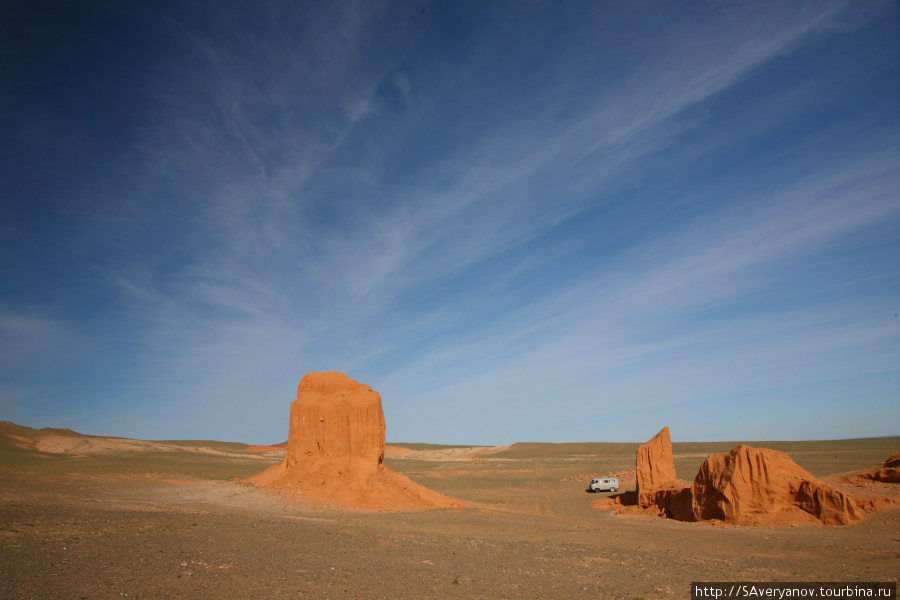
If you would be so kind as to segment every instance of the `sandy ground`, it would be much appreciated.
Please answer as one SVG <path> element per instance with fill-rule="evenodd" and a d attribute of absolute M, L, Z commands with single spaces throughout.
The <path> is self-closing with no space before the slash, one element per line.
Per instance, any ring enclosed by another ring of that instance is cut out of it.
<path fill-rule="evenodd" d="M 633 445 L 525 445 L 485 454 L 447 453 L 444 463 L 435 456 L 389 460 L 389 466 L 432 488 L 472 503 L 474 508 L 404 513 L 346 511 L 315 505 L 291 493 L 258 489 L 230 479 L 260 471 L 260 458 L 241 457 L 239 451 L 221 453 L 160 452 L 72 457 L 8 448 L 0 450 L 0 598 L 535 598 L 686 598 L 691 580 L 895 580 L 900 572 L 900 509 L 888 509 L 853 527 L 808 527 L 757 529 L 671 521 L 594 509 L 590 503 L 606 495 L 584 493 L 587 477 L 618 472 L 625 482 L 633 465 Z M 846 442 L 786 443 L 797 462 L 818 475 L 866 467 L 892 453 L 900 438 Z M 680 477 L 690 478 L 704 455 L 704 445 L 675 445 Z M 888 484 L 860 487 L 862 493 L 898 493 Z M 708 453 L 721 451 L 716 444 L 708 444 Z"/>

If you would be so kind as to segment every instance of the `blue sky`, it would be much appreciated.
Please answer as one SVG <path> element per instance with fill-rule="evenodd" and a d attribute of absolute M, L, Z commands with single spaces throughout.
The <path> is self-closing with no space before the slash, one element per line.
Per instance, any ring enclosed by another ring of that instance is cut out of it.
<path fill-rule="evenodd" d="M 0 224 L 0 418 L 34 426 L 67 426 L 89 433 L 151 438 L 211 438 L 260 443 L 286 439 L 288 408 L 299 380 L 308 371 L 341 370 L 382 393 L 390 440 L 494 444 L 522 441 L 643 441 L 668 424 L 676 440 L 816 439 L 900 434 L 900 11 L 896 2 L 791 2 L 642 2 L 4 3 L 0 9 L 2 144 Z"/>

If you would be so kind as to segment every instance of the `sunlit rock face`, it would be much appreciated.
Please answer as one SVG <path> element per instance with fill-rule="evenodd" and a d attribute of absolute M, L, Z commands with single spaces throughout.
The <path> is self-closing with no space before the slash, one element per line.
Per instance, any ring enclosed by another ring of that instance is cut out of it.
<path fill-rule="evenodd" d="M 385 422 L 380 395 L 370 387 L 337 372 L 308 373 L 299 383 L 296 401 L 291 404 L 289 436 L 285 460 L 248 479 L 249 483 L 295 490 L 312 499 L 342 506 L 375 510 L 411 510 L 433 508 L 461 507 L 461 503 L 418 484 L 401 474 L 387 469 L 383 463 L 385 447 Z"/>

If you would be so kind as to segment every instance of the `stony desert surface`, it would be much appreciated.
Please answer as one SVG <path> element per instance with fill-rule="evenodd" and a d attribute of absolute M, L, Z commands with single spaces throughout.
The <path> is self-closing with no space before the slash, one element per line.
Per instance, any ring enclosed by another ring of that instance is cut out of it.
<path fill-rule="evenodd" d="M 586 596 L 629 599 L 686 598 L 692 580 L 895 580 L 900 572 L 900 505 L 889 506 L 850 526 L 743 527 L 712 522 L 685 522 L 593 508 L 592 503 L 612 494 L 588 494 L 585 490 L 591 475 L 619 475 L 624 490 L 633 489 L 636 444 L 520 444 L 498 447 L 458 447 L 423 444 L 388 444 L 384 465 L 421 485 L 464 502 L 467 507 L 397 512 L 350 510 L 314 502 L 295 491 L 255 486 L 241 481 L 284 459 L 284 449 L 249 451 L 245 444 L 205 441 L 146 441 L 86 436 L 67 430 L 34 430 L 6 423 L 0 430 L 0 598 L 572 598 Z M 809 442 L 744 442 L 783 451 L 810 473 L 856 495 L 897 497 L 896 485 L 840 475 L 878 465 L 900 447 L 900 437 L 871 439 Z M 729 452 L 737 442 L 673 444 L 677 476 L 690 480 L 708 454 Z"/>

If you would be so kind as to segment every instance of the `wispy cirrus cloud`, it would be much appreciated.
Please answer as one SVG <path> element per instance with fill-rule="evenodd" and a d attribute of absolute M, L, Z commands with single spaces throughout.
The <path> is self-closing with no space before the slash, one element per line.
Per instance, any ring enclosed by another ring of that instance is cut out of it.
<path fill-rule="evenodd" d="M 809 195 L 829 186 L 828 182 L 789 184 L 737 223 L 715 213 L 696 226 L 665 234 L 663 244 L 641 244 L 638 253 L 663 259 L 655 265 L 639 257 L 621 264 L 603 262 L 599 270 L 615 284 L 586 295 L 583 288 L 595 286 L 591 268 L 557 292 L 514 301 L 517 318 L 491 338 L 492 324 L 469 325 L 466 311 L 449 310 L 440 302 L 403 311 L 404 298 L 432 286 L 449 285 L 472 269 L 557 228 L 598 204 L 588 191 L 617 186 L 650 155 L 667 149 L 684 135 L 685 126 L 671 118 L 725 90 L 752 71 L 828 25 L 836 6 L 820 10 L 767 16 L 745 29 L 713 20 L 697 28 L 674 29 L 612 91 L 598 88 L 598 103 L 566 116 L 566 126 L 536 131 L 522 112 L 519 129 L 507 122 L 472 137 L 468 148 L 437 160 L 440 188 L 423 178 L 416 188 L 376 187 L 385 198 L 359 205 L 336 200 L 338 220 L 313 225 L 302 215 L 310 209 L 330 212 L 330 203 L 313 192 L 305 202 L 306 185 L 333 167 L 334 156 L 354 135 L 359 119 L 372 112 L 373 100 L 360 100 L 360 90 L 370 98 L 382 79 L 394 77 L 392 64 L 339 92 L 346 95 L 330 126 L 286 128 L 273 153 L 269 136 L 258 143 L 268 151 L 253 153 L 246 141 L 262 133 L 253 127 L 252 107 L 259 102 L 259 91 L 239 89 L 245 74 L 230 72 L 229 61 L 219 57 L 214 98 L 229 98 L 220 127 L 234 133 L 252 165 L 262 153 L 273 157 L 265 171 L 304 174 L 291 191 L 279 186 L 280 177 L 261 177 L 251 168 L 203 212 L 213 225 L 234 223 L 234 246 L 217 247 L 189 274 L 178 294 L 203 306 L 214 305 L 235 318 L 209 322 L 216 352 L 188 343 L 182 353 L 222 358 L 210 365 L 211 371 L 229 370 L 228 361 L 242 359 L 248 334 L 259 347 L 279 348 L 288 355 L 268 358 L 288 371 L 292 365 L 335 363 L 360 368 L 422 344 L 434 329 L 437 312 L 464 326 L 417 361 L 400 363 L 394 377 L 413 380 L 426 390 L 433 373 L 486 373 L 497 382 L 496 361 L 511 360 L 508 371 L 515 378 L 527 369 L 574 360 L 582 373 L 597 345 L 591 332 L 618 331 L 615 344 L 634 345 L 619 323 L 639 320 L 664 306 L 669 320 L 703 303 L 725 302 L 752 291 L 775 264 L 847 230 L 896 213 L 892 203 L 841 198 L 807 213 Z M 294 261 L 294 269 L 259 271 L 251 257 L 274 249 Z M 341 55 L 331 63 L 335 73 L 355 74 L 357 51 Z M 579 84 L 568 80 L 558 109 L 547 103 L 540 112 L 561 112 Z M 379 325 L 395 311 L 402 311 L 401 336 Z M 471 309 L 497 310 L 490 297 L 478 301 L 478 290 L 467 290 L 463 300 L 476 296 Z M 565 166 L 567 179 L 558 177 L 550 200 L 545 177 Z M 317 158 L 298 158 L 294 146 L 308 151 L 311 131 Z M 468 338 L 486 336 L 494 345 L 476 344 L 474 354 Z M 478 375 L 468 395 L 476 398 L 484 383 Z M 455 369 L 451 339 L 462 343 Z M 271 200 L 293 195 L 296 202 L 282 205 Z M 425 365 L 422 379 L 412 377 L 419 363 Z M 729 198 L 731 207 L 755 202 Z M 459 74 L 452 85 L 465 85 L 467 75 Z M 256 218 L 266 219 L 263 228 L 250 227 Z M 190 310 L 179 319 L 198 323 Z M 535 358 L 527 343 L 544 350 Z M 270 103 L 286 112 L 279 97 Z M 492 315 L 498 324 L 506 323 L 504 315 Z M 269 52 L 294 55 L 290 48 Z M 181 352 L 172 364 L 187 362 Z"/>
<path fill-rule="evenodd" d="M 584 7 L 542 16 L 484 6 L 464 31 L 446 32 L 446 6 L 427 14 L 390 4 L 267 5 L 248 12 L 170 13 L 153 21 L 174 47 L 141 75 L 149 108 L 140 113 L 126 218 L 129 232 L 114 260 L 99 259 L 94 268 L 110 300 L 110 338 L 134 354 L 129 389 L 140 401 L 143 427 L 187 436 L 213 412 L 230 415 L 211 425 L 211 436 L 274 441 L 297 378 L 308 370 L 342 369 L 376 386 L 384 395 L 394 438 L 503 443 L 536 434 L 541 420 L 551 423 L 543 439 L 572 439 L 590 432 L 581 422 L 638 408 L 656 409 L 890 369 L 897 342 L 896 328 L 882 323 L 897 278 L 883 271 L 897 237 L 884 227 L 900 220 L 897 122 L 871 119 L 871 109 L 811 123 L 832 75 L 803 53 L 829 36 L 852 35 L 888 8 L 835 3 L 729 4 L 687 14 L 674 7 Z M 803 75 L 794 81 L 779 70 L 784 63 Z M 868 74 L 839 66 L 863 85 Z M 156 412 L 179 415 L 179 429 Z M 642 435 L 627 422 L 621 437 Z M 117 411 L 111 396 L 101 410 Z M 853 100 L 832 95 L 836 106 Z M 697 426 L 696 436 L 716 435 Z"/>

